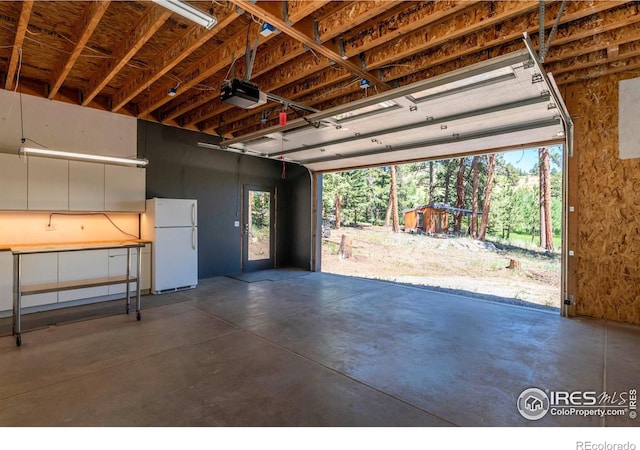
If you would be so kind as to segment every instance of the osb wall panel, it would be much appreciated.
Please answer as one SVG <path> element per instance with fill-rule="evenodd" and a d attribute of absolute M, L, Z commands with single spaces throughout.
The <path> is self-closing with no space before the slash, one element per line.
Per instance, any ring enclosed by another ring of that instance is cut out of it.
<path fill-rule="evenodd" d="M 612 75 L 573 84 L 566 88 L 567 105 L 575 124 L 575 152 L 579 153 L 578 166 L 577 211 L 578 215 L 576 259 L 576 310 L 577 314 L 598 318 L 640 324 L 640 159 L 620 160 L 618 156 L 618 80 L 636 77 L 638 73 Z"/>

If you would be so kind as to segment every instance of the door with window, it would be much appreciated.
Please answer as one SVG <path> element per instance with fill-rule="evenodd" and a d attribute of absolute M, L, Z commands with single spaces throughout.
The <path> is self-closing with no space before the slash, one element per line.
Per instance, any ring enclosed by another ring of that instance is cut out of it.
<path fill-rule="evenodd" d="M 275 189 L 252 186 L 244 186 L 243 205 L 243 271 L 252 271 L 273 268 L 275 264 L 275 239 L 276 221 L 275 212 L 276 194 Z"/>

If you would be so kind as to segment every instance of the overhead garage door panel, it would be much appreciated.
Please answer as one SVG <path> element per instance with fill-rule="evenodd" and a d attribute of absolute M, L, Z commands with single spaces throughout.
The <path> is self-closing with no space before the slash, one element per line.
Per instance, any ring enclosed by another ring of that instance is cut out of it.
<path fill-rule="evenodd" d="M 299 163 L 318 171 L 334 170 L 448 156 L 538 145 L 563 140 L 564 129 L 559 108 L 555 103 L 549 84 L 527 51 L 507 55 L 454 72 L 422 81 L 329 110 L 309 115 L 306 121 L 299 119 L 283 127 L 274 127 L 246 136 L 220 143 L 248 152 Z"/>

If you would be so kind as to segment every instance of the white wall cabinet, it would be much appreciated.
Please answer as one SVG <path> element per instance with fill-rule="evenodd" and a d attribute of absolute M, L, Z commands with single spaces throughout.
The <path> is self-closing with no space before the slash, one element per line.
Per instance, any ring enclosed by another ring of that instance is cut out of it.
<path fill-rule="evenodd" d="M 146 187 L 146 172 L 144 168 L 110 165 L 105 165 L 105 210 L 117 212 L 144 212 L 145 209 Z"/>
<path fill-rule="evenodd" d="M 146 192 L 146 170 L 142 168 L 80 161 L 71 161 L 30 156 L 24 159 L 17 155 L 0 153 L 0 210 L 69 211 L 144 212 Z"/>
<path fill-rule="evenodd" d="M 103 211 L 105 208 L 105 168 L 104 164 L 78 161 L 69 161 L 69 211 Z"/>
<path fill-rule="evenodd" d="M 13 301 L 13 264 L 12 253 L 9 251 L 0 251 L 0 311 L 8 310 L 12 309 Z"/>
<path fill-rule="evenodd" d="M 88 251 L 64 252 L 60 252 L 58 259 L 58 281 L 62 282 L 86 279 L 106 278 L 105 276 L 108 272 L 108 250 L 86 250 Z M 84 288 L 58 292 L 58 302 L 70 301 L 74 300 L 104 296 L 109 294 L 108 286 L 98 286 L 100 287 Z"/>
<path fill-rule="evenodd" d="M 43 158 L 28 156 L 28 209 L 44 211 L 51 210 L 69 210 L 69 161 L 57 159 Z"/>
<path fill-rule="evenodd" d="M 26 160 L 15 154 L 0 154 L 0 210 L 27 210 L 27 164 Z"/>

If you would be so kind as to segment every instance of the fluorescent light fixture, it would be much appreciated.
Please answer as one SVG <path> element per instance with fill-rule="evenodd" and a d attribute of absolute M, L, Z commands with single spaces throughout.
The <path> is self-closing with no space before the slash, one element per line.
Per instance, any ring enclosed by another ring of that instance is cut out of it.
<path fill-rule="evenodd" d="M 152 0 L 156 3 L 182 16 L 187 19 L 192 21 L 208 29 L 212 29 L 217 23 L 217 19 L 215 16 L 211 16 L 192 6 L 182 1 L 176 0 Z"/>
<path fill-rule="evenodd" d="M 144 159 L 133 159 L 107 156 L 69 152 L 45 149 L 41 149 L 25 147 L 20 147 L 20 154 L 25 155 L 30 155 L 54 158 L 63 159 L 68 159 L 86 161 L 91 161 L 117 164 L 146 166 L 148 164 L 148 160 Z"/>

